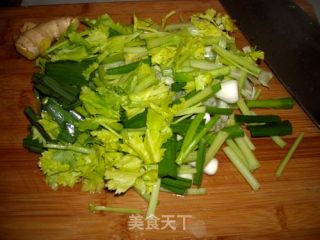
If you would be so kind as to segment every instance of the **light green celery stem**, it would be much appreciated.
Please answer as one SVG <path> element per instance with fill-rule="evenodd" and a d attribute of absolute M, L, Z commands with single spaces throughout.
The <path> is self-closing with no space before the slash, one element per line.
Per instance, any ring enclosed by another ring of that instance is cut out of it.
<path fill-rule="evenodd" d="M 249 184 L 252 188 L 255 192 L 256 191 L 260 188 L 260 184 L 259 183 L 256 179 L 241 161 L 233 150 L 229 147 L 224 147 L 223 150 L 229 159 L 234 165 L 241 174 Z"/>
<path fill-rule="evenodd" d="M 122 136 L 109 126 L 108 125 L 104 123 L 100 123 L 101 125 L 112 133 L 117 137 L 120 139 L 122 139 Z"/>
<path fill-rule="evenodd" d="M 253 98 L 253 100 L 256 100 L 260 97 L 262 90 L 259 88 L 256 92 Z"/>
<path fill-rule="evenodd" d="M 207 189 L 205 188 L 188 188 L 185 194 L 186 195 L 202 195 L 207 194 Z"/>
<path fill-rule="evenodd" d="M 249 169 L 249 164 L 244 155 L 241 151 L 240 149 L 234 141 L 234 140 L 231 139 L 227 139 L 226 141 L 227 145 L 231 148 L 238 157 L 247 168 Z"/>
<path fill-rule="evenodd" d="M 98 77 L 96 77 L 92 78 L 93 83 L 98 87 L 105 87 L 104 83 L 100 80 L 100 76 Z"/>
<path fill-rule="evenodd" d="M 188 165 L 181 165 L 178 169 L 178 174 L 192 174 L 196 173 L 196 169 Z"/>
<path fill-rule="evenodd" d="M 154 77 L 150 75 L 151 76 L 147 76 L 144 78 L 139 80 L 139 83 L 134 88 L 134 89 L 133 93 L 137 93 L 144 90 L 154 84 L 158 82 L 158 80 Z"/>
<path fill-rule="evenodd" d="M 176 33 L 171 33 L 171 34 L 160 37 L 159 38 L 149 39 L 145 40 L 147 41 L 147 48 L 149 49 L 160 46 L 164 44 L 170 43 L 171 44 L 175 45 L 179 43 L 182 39 L 182 37 Z"/>
<path fill-rule="evenodd" d="M 178 123 L 187 118 L 191 117 L 193 114 L 186 114 L 188 115 L 184 115 L 180 117 L 176 120 L 173 122 L 171 123 L 174 124 Z"/>
<path fill-rule="evenodd" d="M 42 55 L 44 56 L 55 50 L 65 46 L 66 45 L 67 45 L 69 40 L 66 39 L 60 42 L 58 42 L 51 47 L 46 50 Z M 87 35 L 89 32 L 89 30 L 86 30 L 78 33 L 81 37 Z"/>
<path fill-rule="evenodd" d="M 71 145 L 67 145 L 53 144 L 47 143 L 49 144 L 44 144 L 44 147 L 50 149 L 68 150 L 70 150 L 76 152 L 87 154 L 90 154 L 95 152 L 94 150 L 82 147 Z"/>
<path fill-rule="evenodd" d="M 149 194 L 146 192 L 142 193 L 138 188 L 134 187 L 134 189 L 142 198 L 148 202 L 150 201 L 150 194 Z"/>
<path fill-rule="evenodd" d="M 202 38 L 204 42 L 205 45 L 208 46 L 212 45 L 213 44 L 217 44 L 223 39 L 225 39 L 226 40 L 228 44 L 232 44 L 235 43 L 235 39 L 233 38 L 228 38 L 224 36 L 215 37 L 213 36 L 206 36 Z"/>
<path fill-rule="evenodd" d="M 98 206 L 93 204 L 89 204 L 89 210 L 92 212 L 96 212 L 100 211 L 109 212 L 123 213 L 132 214 L 143 214 L 143 211 L 139 209 L 135 209 L 123 208 L 116 207 Z"/>
<path fill-rule="evenodd" d="M 239 66 L 244 67 L 245 71 L 246 70 L 253 75 L 257 77 L 261 71 L 261 69 L 254 64 L 255 63 L 250 62 L 243 57 L 237 55 L 229 51 L 222 48 L 217 45 L 212 45 L 212 49 L 219 55 L 224 58 L 236 65 Z"/>
<path fill-rule="evenodd" d="M 247 78 L 247 74 L 248 76 L 247 72 L 246 72 L 242 70 L 240 74 L 240 76 L 238 82 L 239 89 L 243 89 L 245 82 Z"/>
<path fill-rule="evenodd" d="M 211 62 L 204 60 L 190 60 L 189 62 L 191 67 L 192 67 L 204 70 L 214 70 L 220 67 L 220 66 L 212 62 Z"/>
<path fill-rule="evenodd" d="M 81 116 L 86 117 L 89 115 L 87 111 L 82 107 L 81 106 L 77 106 L 74 110 L 81 115 Z"/>
<path fill-rule="evenodd" d="M 281 137 L 277 136 L 273 136 L 271 137 L 274 142 L 281 148 L 284 148 L 287 144 Z"/>
<path fill-rule="evenodd" d="M 171 33 L 165 32 L 152 32 L 150 33 L 142 33 L 138 36 L 142 39 L 148 39 L 157 38 L 169 35 Z"/>
<path fill-rule="evenodd" d="M 206 112 L 206 108 L 203 106 L 199 106 L 201 107 L 194 107 L 186 108 L 181 111 L 180 111 L 176 114 L 174 115 L 176 116 L 191 115 L 200 113 L 204 113 Z"/>
<path fill-rule="evenodd" d="M 124 50 L 122 50 L 126 53 L 132 53 L 139 54 L 143 54 L 147 55 L 148 51 L 147 53 L 147 48 L 145 47 L 124 47 Z"/>
<path fill-rule="evenodd" d="M 181 165 L 189 154 L 195 149 L 197 145 L 200 141 L 211 128 L 216 124 L 220 117 L 220 115 L 215 115 L 215 116 L 211 118 L 211 119 L 202 129 L 194 138 L 192 142 L 189 144 L 185 150 L 186 151 L 180 151 L 180 152 L 176 160 L 177 164 Z"/>
<path fill-rule="evenodd" d="M 234 139 L 240 149 L 248 162 L 249 168 L 251 171 L 256 169 L 260 167 L 260 164 L 256 158 L 254 154 L 250 149 L 246 143 L 243 137 L 238 137 Z"/>
<path fill-rule="evenodd" d="M 223 66 L 225 67 L 220 67 L 210 71 L 208 72 L 210 73 L 212 78 L 214 79 L 220 76 L 222 76 L 229 75 L 231 70 L 231 67 L 227 66 Z"/>
<path fill-rule="evenodd" d="M 167 31 L 172 31 L 179 30 L 192 26 L 190 23 L 179 23 L 177 24 L 171 24 L 166 26 L 165 29 Z"/>
<path fill-rule="evenodd" d="M 161 178 L 158 178 L 158 179 L 154 185 L 153 186 L 153 187 L 149 203 L 146 215 L 146 218 L 153 216 L 155 216 L 155 213 L 158 202 L 160 188 L 161 182 Z"/>
<path fill-rule="evenodd" d="M 108 51 L 105 51 L 97 57 L 97 62 L 100 63 L 110 54 Z"/>
<path fill-rule="evenodd" d="M 167 20 L 177 12 L 174 11 L 170 11 L 172 12 L 169 12 L 166 16 L 162 18 L 161 25 L 161 26 L 164 30 L 167 24 Z"/>
<path fill-rule="evenodd" d="M 284 159 L 282 160 L 277 169 L 275 174 L 278 178 L 279 177 L 283 174 L 282 173 L 295 152 L 298 146 L 301 142 L 304 136 L 304 133 L 300 133 L 299 135 L 294 142 L 290 148 Z"/>
<path fill-rule="evenodd" d="M 196 161 L 197 155 L 197 151 L 194 151 L 192 152 L 185 158 L 184 163 L 188 163 Z"/>
<path fill-rule="evenodd" d="M 256 148 L 252 141 L 251 140 L 247 135 L 245 132 L 244 136 L 244 140 L 249 148 L 250 148 L 250 150 L 254 151 Z"/>
<path fill-rule="evenodd" d="M 203 90 L 198 93 L 192 97 L 188 99 L 183 103 L 182 103 L 184 108 L 187 108 L 192 106 L 198 103 L 215 93 L 221 89 L 221 87 L 220 83 L 215 83 L 215 84 L 208 86 Z"/>
<path fill-rule="evenodd" d="M 238 106 L 241 112 L 245 115 L 250 115 L 252 114 L 250 110 L 243 99 L 244 98 L 240 98 L 237 103 Z"/>
<path fill-rule="evenodd" d="M 98 73 L 100 81 L 103 83 L 104 79 L 104 77 L 106 74 L 104 73 L 106 73 L 103 66 L 101 65 L 99 65 L 98 69 Z"/>
<path fill-rule="evenodd" d="M 198 129 L 199 125 L 203 119 L 204 117 L 204 113 L 200 113 L 202 114 L 197 114 L 195 118 L 192 121 L 189 127 L 183 140 L 183 141 L 180 152 L 186 151 L 185 150 L 190 144 L 194 138 L 195 135 Z"/>
<path fill-rule="evenodd" d="M 216 136 L 216 137 L 208 149 L 206 153 L 205 161 L 204 166 L 206 166 L 209 162 L 217 153 L 221 147 L 228 137 L 228 133 L 224 131 L 219 131 Z"/>

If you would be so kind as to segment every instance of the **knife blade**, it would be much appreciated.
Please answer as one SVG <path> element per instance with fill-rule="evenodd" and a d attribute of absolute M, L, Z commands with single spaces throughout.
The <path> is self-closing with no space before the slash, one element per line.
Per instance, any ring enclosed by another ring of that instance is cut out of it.
<path fill-rule="evenodd" d="M 307 15 L 302 9 L 291 0 L 272 1 L 268 0 L 221 0 L 222 5 L 231 17 L 236 20 L 236 24 L 251 44 L 256 46 L 265 52 L 265 61 L 276 76 L 294 98 L 315 124 L 320 129 L 320 27 L 318 23 Z"/>

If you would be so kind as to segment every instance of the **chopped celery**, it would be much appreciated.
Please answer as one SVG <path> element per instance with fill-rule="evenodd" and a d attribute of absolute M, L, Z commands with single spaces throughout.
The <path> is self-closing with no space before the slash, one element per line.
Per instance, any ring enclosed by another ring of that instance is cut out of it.
<path fill-rule="evenodd" d="M 161 178 L 158 178 L 158 179 L 154 185 L 153 186 L 152 190 L 148 207 L 146 215 L 146 218 L 153 216 L 155 216 L 156 207 L 157 207 L 159 196 L 160 187 L 161 183 Z"/>
<path fill-rule="evenodd" d="M 256 169 L 260 167 L 260 164 L 256 158 L 254 154 L 250 149 L 246 143 L 243 137 L 238 137 L 234 139 L 238 146 L 248 162 L 249 168 L 251 171 Z"/>
<path fill-rule="evenodd" d="M 93 204 L 89 204 L 89 211 L 94 213 L 97 212 L 112 212 L 119 213 L 136 214 L 143 214 L 143 211 L 138 209 L 120 208 L 120 207 L 102 206 L 97 205 Z"/>
<path fill-rule="evenodd" d="M 256 179 L 246 167 L 234 152 L 230 147 L 224 147 L 223 150 L 230 160 L 241 174 L 246 180 L 252 188 L 255 192 L 256 191 L 260 188 L 260 184 L 259 183 Z"/>
<path fill-rule="evenodd" d="M 225 141 L 228 137 L 229 134 L 225 131 L 219 131 L 216 137 L 208 149 L 206 153 L 205 160 L 205 165 L 207 165 L 210 160 L 214 157 Z"/>
<path fill-rule="evenodd" d="M 282 173 L 295 152 L 298 146 L 302 140 L 304 136 L 304 133 L 300 133 L 299 135 L 294 142 L 287 153 L 285 157 L 280 163 L 276 171 L 275 175 L 278 177 L 279 177 L 283 174 Z"/>

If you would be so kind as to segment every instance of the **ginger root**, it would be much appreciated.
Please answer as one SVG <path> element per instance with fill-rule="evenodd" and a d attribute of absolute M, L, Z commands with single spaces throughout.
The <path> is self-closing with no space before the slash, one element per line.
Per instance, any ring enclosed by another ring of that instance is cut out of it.
<path fill-rule="evenodd" d="M 20 35 L 15 42 L 15 46 L 18 52 L 22 55 L 31 60 L 35 59 L 37 57 L 50 47 L 54 40 L 57 40 L 67 29 L 72 22 L 79 26 L 79 21 L 77 18 L 67 17 L 60 17 L 62 18 L 55 19 L 48 22 L 42 23 L 37 25 L 33 23 L 28 22 L 24 24 L 20 30 L 21 34 Z"/>

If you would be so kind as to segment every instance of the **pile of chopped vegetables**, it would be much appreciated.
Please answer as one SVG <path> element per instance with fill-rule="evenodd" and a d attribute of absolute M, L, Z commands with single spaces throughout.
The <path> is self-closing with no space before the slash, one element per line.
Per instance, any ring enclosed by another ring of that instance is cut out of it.
<path fill-rule="evenodd" d="M 31 123 L 29 135 L 23 141 L 24 146 L 32 151 L 41 153 L 39 166 L 45 177 L 46 182 L 54 191 L 60 186 L 72 187 L 81 182 L 83 191 L 100 192 L 106 188 L 116 194 L 122 194 L 132 188 L 149 202 L 147 216 L 154 214 L 160 190 L 182 195 L 207 193 L 201 181 L 203 174 L 214 175 L 219 164 L 215 156 L 221 148 L 254 190 L 258 190 L 260 185 L 251 172 L 261 166 L 253 151 L 255 147 L 246 133 L 250 133 L 252 137 L 270 137 L 283 148 L 285 142 L 279 137 L 293 133 L 289 120 L 282 120 L 276 115 L 255 115 L 253 108 L 292 108 L 294 103 L 291 98 L 260 100 L 256 85 L 267 86 L 272 77 L 271 73 L 261 69 L 256 62 L 264 59 L 264 53 L 248 46 L 238 50 L 232 33 L 235 28 L 229 17 L 209 8 L 206 12 L 192 15 L 189 22 L 183 20 L 175 24 L 167 24 L 167 20 L 174 12 L 168 14 L 159 25 L 148 19 L 142 20 L 135 16 L 131 25 L 116 24 L 107 13 L 95 19 L 80 19 L 84 27 L 80 32 L 77 20 L 71 22 L 68 28 L 52 46 L 42 50 L 42 54 L 35 61 L 40 70 L 33 75 L 34 92 L 42 110 L 38 114 L 30 107 L 26 107 L 25 112 Z M 131 213 L 138 212 L 132 209 L 90 205 L 92 211 L 115 211 Z"/>

